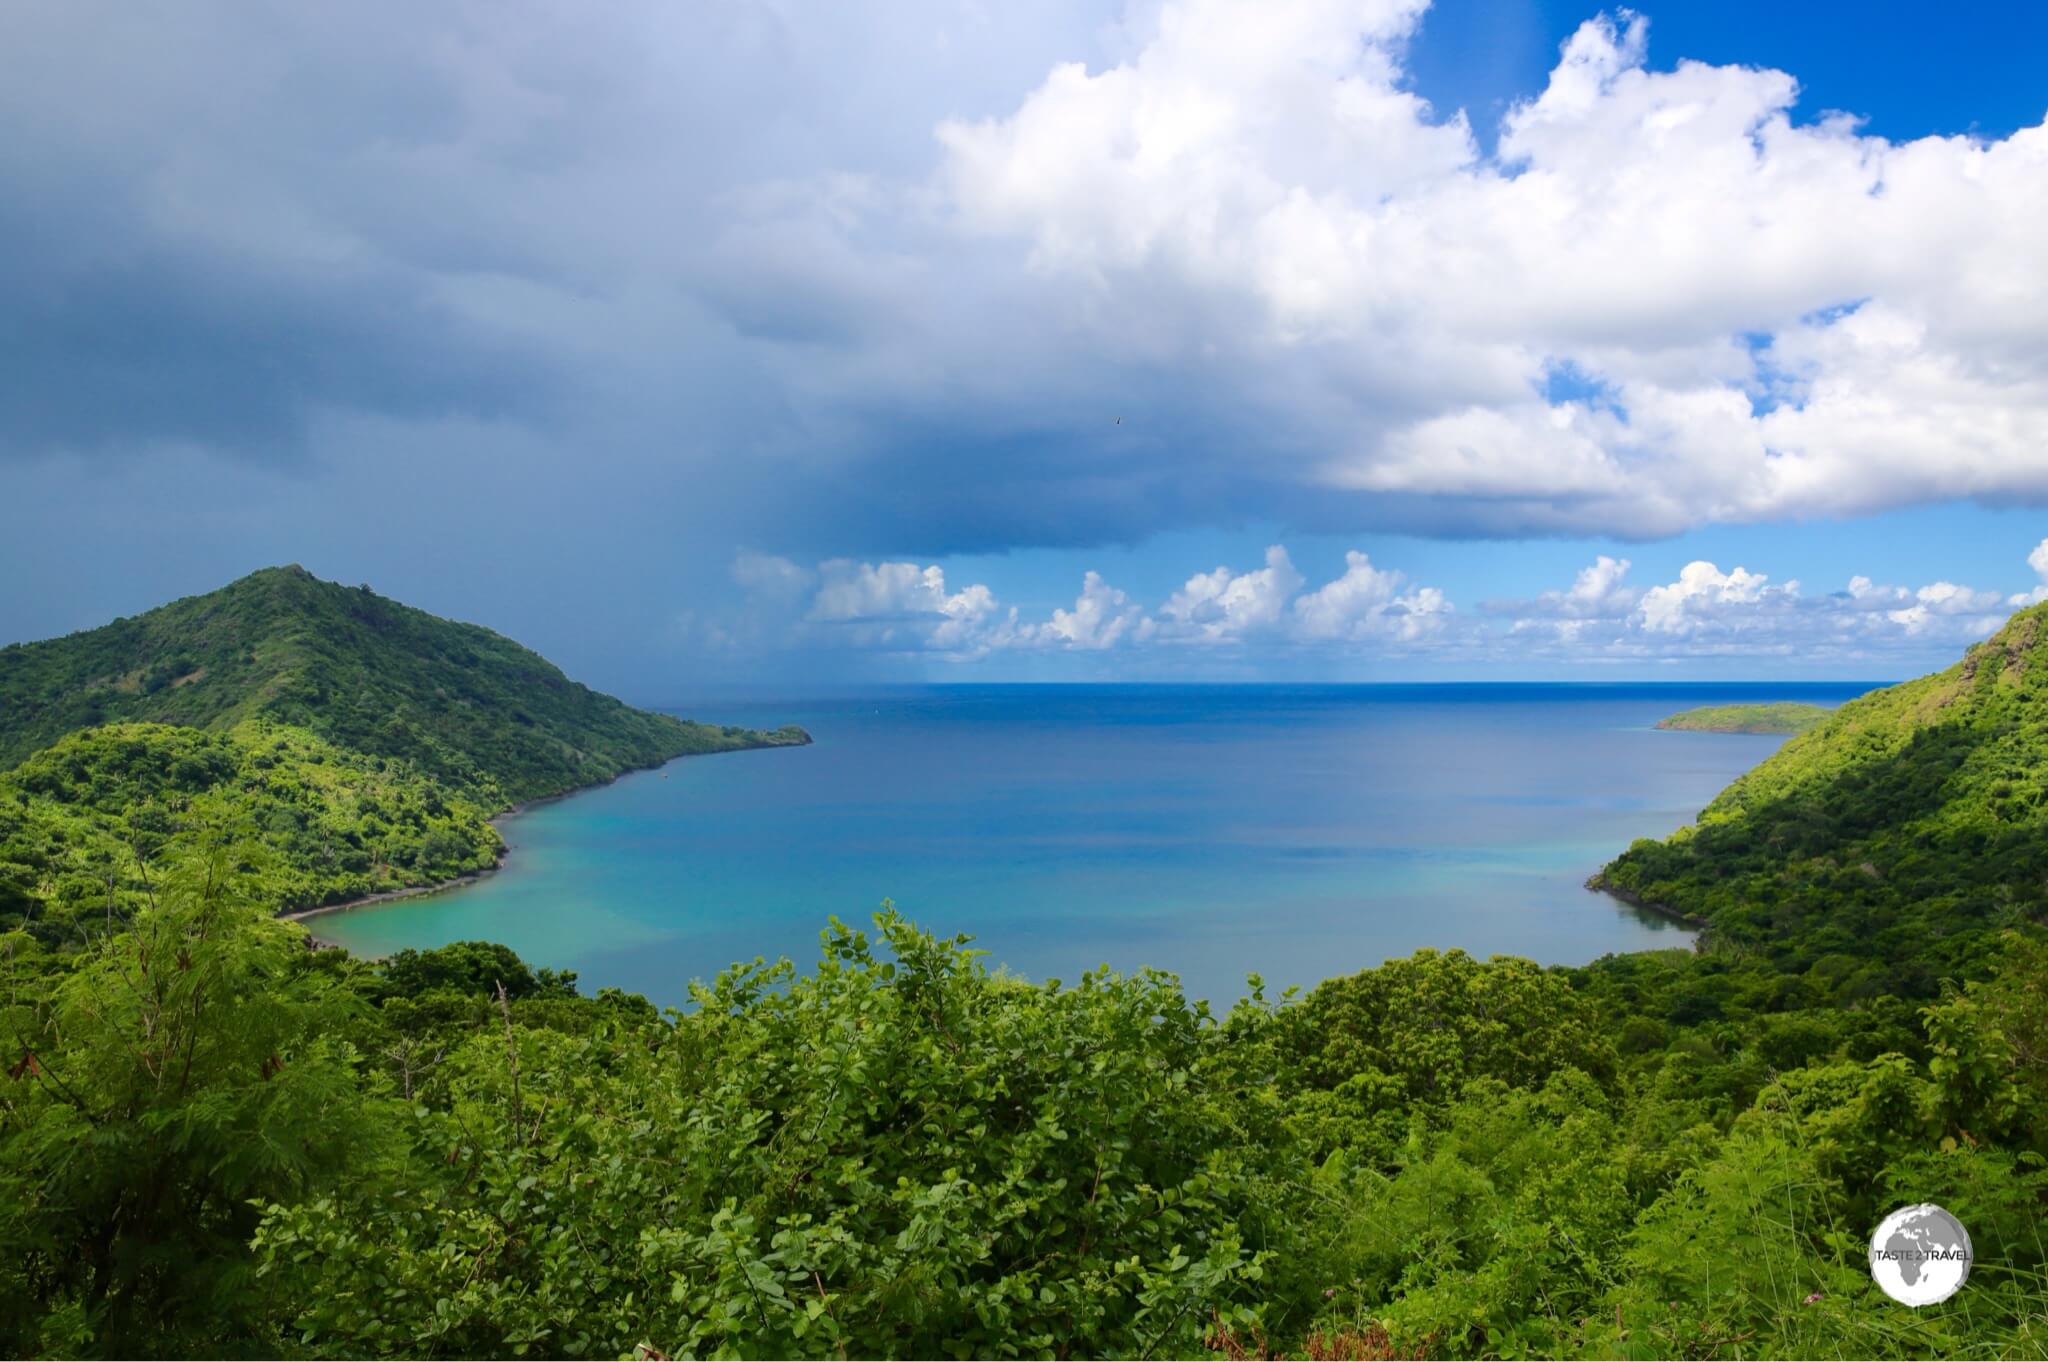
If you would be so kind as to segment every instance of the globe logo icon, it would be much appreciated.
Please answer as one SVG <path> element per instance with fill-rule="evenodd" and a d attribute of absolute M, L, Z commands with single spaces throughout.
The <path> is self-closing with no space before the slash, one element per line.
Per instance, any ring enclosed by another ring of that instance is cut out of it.
<path fill-rule="evenodd" d="M 1970 1238 L 1960 1223 L 1941 1206 L 1925 1203 L 1903 1207 L 1885 1218 L 1873 1234 L 1870 1245 L 1870 1265 L 1873 1278 L 1885 1293 L 1899 1303 L 1915 1308 L 1939 1303 L 1953 1296 L 1967 1280 L 1973 1259 Z"/>

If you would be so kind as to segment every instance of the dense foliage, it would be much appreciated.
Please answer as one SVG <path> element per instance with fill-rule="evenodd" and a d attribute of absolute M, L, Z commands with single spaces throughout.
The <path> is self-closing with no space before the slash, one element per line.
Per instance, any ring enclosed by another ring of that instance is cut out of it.
<path fill-rule="evenodd" d="M 324 582 L 296 566 L 260 570 L 219 590 L 63 638 L 0 648 L 0 768 L 76 730 L 118 720 L 145 720 L 221 731 L 258 716 L 306 729 L 341 748 L 412 763 L 421 771 L 495 806 L 562 792 L 682 755 L 807 741 L 801 730 L 759 731 L 691 723 L 633 708 L 570 680 L 542 657 L 483 627 L 444 620 L 359 588 Z"/>
<path fill-rule="evenodd" d="M 154 902 L 128 930 L 99 940 L 65 973 L 38 970 L 34 939 L 20 932 L 0 937 L 0 982 L 8 1067 L 0 1081 L 0 1350 L 11 1356 L 87 1353 L 128 1356 L 261 1352 L 269 1311 L 255 1290 L 246 1248 L 258 1226 L 256 1197 L 289 1198 L 349 1171 L 372 1178 L 388 1167 L 394 1110 L 349 1040 L 368 1012 L 345 973 L 305 951 L 302 931 L 249 906 L 261 885 L 250 882 L 240 854 L 203 836 L 167 867 Z"/>
<path fill-rule="evenodd" d="M 448 790 L 407 762 L 340 750 L 306 731 L 250 720 L 223 734 L 146 723 L 110 725 L 71 735 L 0 776 L 0 927 L 20 924 L 48 944 L 75 943 L 84 932 L 127 917 L 151 892 L 152 861 L 168 839 L 196 821 L 237 822 L 267 844 L 264 901 L 288 909 L 337 902 L 404 887 L 437 883 L 495 865 L 503 844 L 474 797 Z"/>
<path fill-rule="evenodd" d="M 1271 1003 L 1261 989 L 1221 1018 L 1155 971 L 1040 987 L 987 969 L 964 939 L 934 940 L 885 910 L 874 937 L 832 924 L 818 966 L 736 965 L 674 1013 L 472 941 L 370 963 L 319 950 L 271 914 L 287 891 L 322 892 L 352 831 L 383 874 L 443 832 L 488 855 L 482 802 L 458 803 L 424 767 L 262 722 L 216 732 L 127 724 L 77 734 L 0 780 L 0 846 L 41 879 L 0 878 L 34 904 L 115 902 L 95 930 L 52 934 L 35 913 L 0 920 L 0 1354 L 107 1356 L 1163 1356 L 2042 1357 L 2048 1346 L 2048 948 L 2041 930 L 2039 612 L 2030 612 L 1951 672 L 1855 702 L 1734 786 L 1679 838 L 1638 845 L 1606 872 L 1615 887 L 1710 922 L 1700 949 L 1617 956 L 1572 971 L 1430 950 Z M 1866 1272 L 1866 1236 L 1889 1209 L 1931 1199 L 1957 1214 L 1976 1248 L 1970 1284 L 1948 1303 L 1915 1311 L 1888 1302 Z"/>
<path fill-rule="evenodd" d="M 1789 735 L 1802 733 L 1820 725 L 1834 712 L 1824 707 L 1798 702 L 1768 702 L 1699 707 L 1669 716 L 1657 723 L 1656 728 L 1672 730 Z"/>
<path fill-rule="evenodd" d="M 0 1350 L 12 1354 L 374 1356 L 837 1356 L 1180 1355 L 2039 1356 L 2048 1337 L 2048 1260 L 2037 1228 L 2048 1187 L 2048 948 L 2008 936 L 1999 971 L 1920 1010 L 1913 1053 L 1858 1054 L 1851 1017 L 1821 1052 L 1782 1066 L 1757 1015 L 1669 1027 L 1654 1046 L 1604 1043 L 1639 1018 L 1604 977 L 1426 952 L 1274 1005 L 1257 996 L 1217 1019 L 1162 974 L 1092 975 L 1067 989 L 991 974 L 962 940 L 934 940 L 885 912 L 877 939 L 834 925 L 811 973 L 756 962 L 727 971 L 679 1015 L 607 989 L 593 998 L 483 942 L 408 954 L 376 967 L 305 949 L 294 928 L 236 902 L 262 886 L 202 835 L 130 930 L 99 941 L 67 971 L 38 970 L 33 937 L 1 936 Z M 1969 1288 L 1949 1304 L 1913 1312 L 1885 1301 L 1863 1267 L 1868 1229 L 1896 1204 L 1932 1199 L 1964 1220 L 1978 1253 Z"/>
<path fill-rule="evenodd" d="M 1997 929 L 2040 921 L 2048 908 L 2048 605 L 2021 611 L 1999 632 L 1942 673 L 1859 697 L 1735 782 L 1704 811 L 1696 825 L 1663 842 L 1639 841 L 1600 874 L 1599 884 L 1709 923 L 1721 942 L 1767 954 L 1779 974 L 1797 976 L 1816 997 L 1931 999 L 1941 977 L 1981 974 Z"/>

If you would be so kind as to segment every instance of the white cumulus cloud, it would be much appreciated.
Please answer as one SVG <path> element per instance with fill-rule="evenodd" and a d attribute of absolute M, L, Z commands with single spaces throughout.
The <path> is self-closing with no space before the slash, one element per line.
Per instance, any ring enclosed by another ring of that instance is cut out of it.
<path fill-rule="evenodd" d="M 1566 619 L 1611 618 L 1628 615 L 1636 609 L 1643 593 L 1625 583 L 1625 579 L 1632 565 L 1629 559 L 1603 555 L 1596 556 L 1595 562 L 1580 570 L 1569 588 L 1545 592 L 1532 602 L 1509 604 L 1511 612 L 1527 617 L 1551 616 Z"/>
<path fill-rule="evenodd" d="M 1737 566 L 1725 572 L 1707 560 L 1688 563 L 1673 580 L 1638 590 L 1625 583 L 1629 562 L 1602 556 L 1579 573 L 1571 589 L 1543 593 L 1533 600 L 1489 602 L 1487 614 L 1508 619 L 1508 637 L 1522 642 L 1528 654 L 1596 660 L 1637 660 L 1742 655 L 1836 659 L 1914 653 L 1930 659 L 1994 631 L 2021 597 L 1940 580 L 1916 588 L 1878 583 L 1866 575 L 1853 576 L 1841 592 L 1807 595 L 1796 580 L 1775 585 L 1768 574 Z"/>
<path fill-rule="evenodd" d="M 1125 592 L 1106 583 L 1098 573 L 1092 570 L 1085 573 L 1083 587 L 1072 609 L 1055 608 L 1050 619 L 1036 630 L 1037 641 L 1093 650 L 1109 649 L 1128 636 L 1148 639 L 1156 626 Z"/>
<path fill-rule="evenodd" d="M 859 646 L 900 651 L 928 650 L 972 656 L 1004 642 L 1015 628 L 1015 612 L 1002 612 L 990 588 L 979 582 L 949 591 L 942 567 L 904 562 L 868 563 L 836 558 L 818 566 L 819 585 L 804 619 L 806 623 L 832 626 Z"/>
<path fill-rule="evenodd" d="M 1134 57 L 1101 70 L 1061 64 L 1006 117 L 942 124 L 939 190 L 964 230 L 1023 245 L 1027 269 L 1074 300 L 1065 321 L 1103 353 L 1192 366 L 1228 353 L 1236 397 L 1284 427 L 1300 459 L 1265 458 L 1254 477 L 1361 494 L 1357 512 L 1510 534 L 1538 530 L 1659 536 L 1694 525 L 1975 498 L 2048 495 L 2048 142 L 2042 126 L 1994 142 L 1962 137 L 1895 143 L 1861 134 L 1852 118 L 1794 123 L 1797 80 L 1782 71 L 1692 63 L 1652 70 L 1647 18 L 1591 19 L 1569 39 L 1543 93 L 1506 116 L 1496 157 L 1483 157 L 1462 118 L 1444 119 L 1401 86 L 1401 50 L 1422 6 L 1385 0 L 1308 0 L 1279 6 L 1176 0 L 1162 5 Z M 1581 374 L 1602 398 L 1548 396 L 1551 374 Z"/>
<path fill-rule="evenodd" d="M 1784 602 L 1798 596 L 1798 582 L 1789 582 L 1779 587 L 1768 587 L 1768 576 L 1749 572 L 1740 566 L 1724 574 L 1711 562 L 1695 561 L 1684 566 L 1676 581 L 1646 590 L 1637 608 L 1644 629 L 1654 633 L 1686 633 L 1724 612 L 1724 607 L 1752 605 L 1760 601 Z"/>
<path fill-rule="evenodd" d="M 1352 549 L 1340 574 L 1311 587 L 1284 546 L 1275 544 L 1257 569 L 1223 565 L 1194 575 L 1152 608 L 1090 569 L 1073 604 L 1031 621 L 983 581 L 954 586 L 939 564 L 829 560 L 810 570 L 788 560 L 743 554 L 733 574 L 753 586 L 741 619 L 699 621 L 705 641 L 731 648 L 846 648 L 970 662 L 1005 653 L 1094 653 L 1141 649 L 1158 658 L 1317 659 L 1400 657 L 1490 666 L 1542 660 L 1599 663 L 1747 657 L 1894 663 L 1911 657 L 1931 666 L 2000 626 L 2012 608 L 2033 598 L 1939 579 L 1914 588 L 1854 575 L 1842 590 L 1816 594 L 1741 565 L 1724 570 L 1710 560 L 1688 562 L 1671 580 L 1633 586 L 1630 560 L 1600 554 L 1566 585 L 1523 600 L 1486 601 L 1478 612 L 1460 613 L 1446 593 Z M 2038 547 L 2027 561 L 2039 572 L 2048 551 Z"/>
<path fill-rule="evenodd" d="M 1211 642 L 1238 639 L 1275 630 L 1285 618 L 1287 603 L 1304 583 L 1283 545 L 1268 547 L 1263 568 L 1237 573 L 1225 565 L 1193 576 L 1163 605 L 1163 612 L 1174 627 L 1175 636 Z"/>
<path fill-rule="evenodd" d="M 1375 568 L 1367 554 L 1354 550 L 1346 553 L 1346 570 L 1340 577 L 1293 601 L 1293 635 L 1303 641 L 1356 640 L 1374 637 L 1389 637 L 1411 641 L 1442 630 L 1453 607 L 1440 588 L 1420 587 L 1404 591 L 1407 575 L 1397 570 Z"/>

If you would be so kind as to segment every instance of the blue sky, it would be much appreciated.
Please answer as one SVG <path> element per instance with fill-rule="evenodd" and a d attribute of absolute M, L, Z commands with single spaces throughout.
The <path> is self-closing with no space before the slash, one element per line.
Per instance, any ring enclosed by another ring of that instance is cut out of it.
<path fill-rule="evenodd" d="M 1819 0 L 1793 5 L 1764 0 L 1722 0 L 1718 3 L 1643 4 L 1635 7 L 1652 21 L 1653 65 L 1674 65 L 1678 59 L 1775 68 L 1795 74 L 1802 88 L 1796 116 L 1811 119 L 1830 109 L 1856 113 L 1869 133 L 1900 141 L 1938 133 L 2002 137 L 2040 122 L 2048 101 L 2039 55 L 2048 45 L 2048 9 L 2024 3 L 1977 3 L 1947 8 Z M 1408 65 L 1412 86 L 1439 106 L 1468 108 L 1483 135 L 1515 101 L 1540 94 L 1560 47 L 1593 10 L 1557 0 L 1436 0 L 1422 23 Z"/>
<path fill-rule="evenodd" d="M 368 5 L 257 16 L 222 3 L 10 7 L 0 15 L 0 337 L 0 503 L 10 507 L 0 639 L 61 634 L 282 561 L 502 629 L 600 685 L 652 701 L 715 682 L 902 679 L 1890 678 L 1938 667 L 2048 585 L 2048 78 L 2048 10 L 2022 5 L 1919 11 L 1846 4 L 1666 3 L 1631 9 L 1515 0 L 1212 0 L 668 4 Z"/>

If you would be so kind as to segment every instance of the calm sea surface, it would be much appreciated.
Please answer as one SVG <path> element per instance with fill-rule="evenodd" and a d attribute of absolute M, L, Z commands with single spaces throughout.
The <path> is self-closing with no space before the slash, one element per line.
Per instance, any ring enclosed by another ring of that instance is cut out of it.
<path fill-rule="evenodd" d="M 1276 993 L 1433 945 L 1577 964 L 1611 952 L 1686 945 L 1685 930 L 1582 889 L 1584 878 L 1637 837 L 1666 835 L 1777 746 L 1777 738 L 1653 731 L 1657 718 L 1696 704 L 1780 698 L 1839 704 L 1865 685 L 1397 685 L 1393 686 L 949 686 L 696 705 L 687 712 L 712 722 L 806 725 L 814 746 L 687 759 L 509 818 L 502 826 L 513 851 L 503 871 L 463 890 L 321 916 L 316 931 L 363 954 L 477 938 L 503 941 L 533 963 L 578 970 L 586 992 L 610 984 L 679 1004 L 689 981 L 756 954 L 812 962 L 828 915 L 863 924 L 884 897 L 933 930 L 972 933 L 994 960 L 1027 977 L 1073 979 L 1092 966 L 1160 965 L 1221 1006 L 1239 997 L 1252 970 Z"/>

